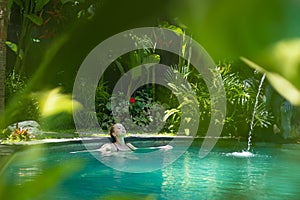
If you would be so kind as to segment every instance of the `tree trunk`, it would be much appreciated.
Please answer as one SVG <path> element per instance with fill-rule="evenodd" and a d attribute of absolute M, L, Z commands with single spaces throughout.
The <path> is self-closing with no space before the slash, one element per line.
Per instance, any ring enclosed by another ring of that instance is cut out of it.
<path fill-rule="evenodd" d="M 7 6 L 7 0 L 0 0 L 0 114 L 4 111 L 5 103 L 5 79 L 6 59 L 6 46 L 7 32 L 8 20 L 9 12 Z"/>

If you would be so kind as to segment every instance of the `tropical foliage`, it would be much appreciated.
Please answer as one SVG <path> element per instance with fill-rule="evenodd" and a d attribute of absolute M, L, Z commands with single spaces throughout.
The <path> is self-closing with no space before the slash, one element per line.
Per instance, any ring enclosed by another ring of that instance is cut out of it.
<path fill-rule="evenodd" d="M 20 99 L 16 102 L 18 109 L 14 111 L 15 112 L 10 115 L 14 115 L 14 119 L 17 121 L 30 120 L 38 120 L 40 116 L 38 100 L 36 96 L 32 95 L 28 95 L 24 93 L 27 86 L 27 78 L 24 76 L 22 76 L 14 71 L 13 71 L 6 77 L 5 86 L 5 97 L 6 102 L 11 102 L 17 94 L 23 94 L 24 98 Z"/>
<path fill-rule="evenodd" d="M 70 93 L 75 74 L 82 59 L 96 45 L 107 37 L 133 27 L 156 26 L 166 27 L 184 35 L 186 30 L 179 27 L 188 27 L 191 34 L 211 55 L 216 62 L 228 58 L 240 58 L 251 67 L 267 75 L 268 80 L 278 92 L 296 106 L 300 105 L 299 101 L 300 81 L 299 49 L 300 27 L 299 2 L 294 0 L 281 1 L 241 0 L 214 1 L 208 0 L 186 0 L 146 1 L 142 4 L 137 0 L 128 1 L 100 0 L 0 0 L 0 2 L 8 2 L 11 13 L 7 45 L 10 49 L 8 59 L 6 78 L 1 74 L 1 85 L 6 79 L 6 105 L 5 112 L 0 114 L 0 129 L 12 122 L 27 119 L 40 118 L 42 109 L 38 101 L 41 94 L 45 94 L 45 105 L 51 105 L 50 111 L 45 109 L 48 114 L 54 110 L 60 113 L 45 116 L 54 125 L 63 124 L 54 128 L 61 131 L 63 127 L 73 127 L 71 116 L 65 117 L 64 112 L 70 114 L 72 101 L 68 95 L 62 93 Z M 211 115 L 211 104 L 208 90 L 205 82 L 195 71 L 188 61 L 158 50 L 144 48 L 124 55 L 114 62 L 97 87 L 95 100 L 96 114 L 102 128 L 107 129 L 114 121 L 110 108 L 112 82 L 111 77 L 118 78 L 134 67 L 149 62 L 171 64 L 173 72 L 188 81 L 190 85 L 177 86 L 178 81 L 169 77 L 165 77 L 174 92 L 153 85 L 149 85 L 136 91 L 125 103 L 129 105 L 130 121 L 148 130 L 152 120 L 165 124 L 164 129 L 157 128 L 158 131 L 176 133 L 182 119 L 182 107 L 191 105 L 189 99 L 180 104 L 175 96 L 189 97 L 195 93 L 200 111 L 200 124 L 199 135 L 205 135 Z M 235 60 L 234 62 L 220 62 L 217 67 L 222 76 L 227 97 L 227 112 L 223 135 L 239 136 L 247 133 L 249 123 L 251 119 L 260 80 L 262 75 Z M 76 162 L 62 163 L 28 182 L 17 185 L 8 184 L 11 177 L 2 178 L 15 155 L 1 158 L 0 173 L 0 199 L 31 199 L 38 198 L 52 187 L 57 187 L 64 177 L 69 176 L 78 171 L 83 164 Z M 264 84 L 258 99 L 258 105 L 254 123 L 256 127 L 265 127 L 273 125 L 272 113 L 265 107 Z M 26 130 L 17 130 L 12 139 L 29 139 Z M 21 157 L 29 162 L 38 158 L 39 151 L 35 150 L 27 157 Z M 147 37 L 139 38 L 132 35 L 132 39 L 139 43 L 150 42 Z M 157 21 L 166 18 L 173 22 L 157 25 Z M 162 104 L 166 113 L 154 112 L 159 110 L 156 104 Z M 123 105 L 118 105 L 117 114 L 121 116 Z M 191 53 L 187 50 L 183 46 L 182 52 Z M 52 89 L 64 86 L 63 90 Z M 112 195 L 106 198 L 120 198 Z M 127 195 L 131 198 L 140 198 L 136 196 Z M 75 26 L 70 26 L 74 20 Z M 3 28 L 0 20 L 0 29 Z M 6 71 L 1 67 L 1 72 Z"/>
<path fill-rule="evenodd" d="M 134 67 L 149 62 L 169 64 L 169 60 L 175 73 L 180 74 L 190 85 L 182 87 L 177 87 L 173 80 L 167 80 L 174 93 L 153 85 L 149 85 L 133 94 L 134 102 L 128 100 L 129 110 L 133 123 L 140 126 L 147 127 L 154 118 L 159 118 L 159 114 L 154 114 L 149 111 L 153 105 L 162 104 L 166 111 L 160 122 L 166 124 L 162 131 L 175 133 L 181 120 L 181 109 L 183 105 L 179 104 L 175 94 L 184 96 L 184 90 L 192 91 L 197 97 L 198 105 L 200 109 L 200 135 L 205 134 L 210 118 L 211 111 L 210 97 L 204 80 L 198 75 L 188 61 L 155 48 L 155 43 L 146 36 L 140 38 L 134 35 L 129 35 L 137 46 L 153 46 L 153 48 L 141 48 L 123 55 L 112 63 L 111 68 L 107 71 L 97 87 L 95 103 L 97 117 L 102 128 L 106 130 L 113 121 L 109 104 L 112 97 L 110 93 L 114 83 L 111 77 L 116 77 L 116 80 Z M 100 1 L 84 0 L 79 1 L 71 0 L 57 0 L 53 1 L 45 0 L 37 1 L 9 0 L 9 7 L 13 15 L 19 15 L 19 23 L 22 28 L 18 30 L 18 36 L 12 39 L 6 43 L 15 54 L 15 63 L 9 74 L 7 84 L 7 101 L 11 101 L 12 91 L 23 91 L 15 88 L 25 85 L 25 78 L 12 78 L 17 76 L 25 77 L 22 73 L 30 72 L 27 66 L 35 63 L 31 57 L 42 60 L 41 54 L 37 53 L 43 47 L 47 47 L 53 40 L 64 32 L 74 18 L 85 22 L 91 20 L 96 16 L 96 11 L 104 5 Z M 227 112 L 224 129 L 224 134 L 235 135 L 245 133 L 251 118 L 258 85 L 261 75 L 254 72 L 241 63 L 236 61 L 232 63 L 228 62 L 218 64 L 218 69 L 222 76 L 227 97 Z M 199 35 L 192 32 L 194 25 L 193 18 L 181 18 L 190 25 L 190 29 L 178 22 L 160 22 L 158 26 L 171 29 L 178 35 L 182 35 L 182 47 L 181 52 L 186 55 L 191 54 L 188 48 L 188 41 L 184 34 L 191 33 L 198 39 Z M 21 102 L 20 107 L 26 108 L 30 111 L 24 111 L 24 117 L 17 112 L 20 119 L 39 118 L 39 107 L 28 89 L 25 93 L 26 101 L 20 100 L 13 102 Z M 272 115 L 267 111 L 263 99 L 263 90 L 260 96 L 254 125 L 260 127 L 266 127 L 272 124 Z M 230 48 L 217 36 L 221 50 L 228 48 L 228 56 L 237 54 L 235 47 Z M 297 39 L 293 42 L 275 45 L 273 54 L 275 55 L 280 46 L 297 46 Z M 54 87 L 61 86 L 65 87 L 67 83 L 55 82 Z M 208 51 L 216 45 L 200 40 L 204 44 L 209 44 Z M 259 69 L 258 67 L 245 58 L 244 61 L 248 64 Z M 272 6 L 276 10 L 281 10 L 277 2 Z M 199 5 L 195 2 L 188 1 L 185 5 Z M 218 26 L 212 26 L 206 30 L 218 30 Z M 248 3 L 252 9 L 259 2 Z M 212 3 L 212 8 L 221 9 L 218 5 Z M 207 27 L 206 23 L 200 23 L 199 27 Z M 66 124 L 73 125 L 69 117 Z M 53 51 L 47 58 L 55 57 Z M 216 18 L 214 17 L 209 20 L 214 24 Z M 212 52 L 218 58 L 220 52 Z M 225 17 L 231 19 L 233 15 L 232 13 Z M 208 31 L 202 33 L 209 38 Z M 113 3 L 104 2 L 108 5 L 116 5 Z M 252 50 L 242 51 L 246 53 L 253 52 Z M 58 70 L 57 75 L 65 72 Z M 239 20 L 234 20 L 235 24 L 239 24 Z M 286 56 L 286 51 L 279 55 Z M 134 82 L 135 76 L 130 77 Z M 266 75 L 270 79 L 270 72 Z M 49 121 L 59 118 L 53 117 Z M 182 12 L 177 12 L 180 17 Z M 297 47 L 292 49 L 297 52 Z M 297 55 L 293 54 L 296 61 Z M 244 75 L 242 71 L 248 71 Z M 34 89 L 37 86 L 29 86 Z M 45 87 L 53 87 L 52 84 Z M 24 103 L 29 101 L 28 106 Z M 182 6 L 182 10 L 187 8 Z M 268 16 L 274 14 L 270 12 Z M 16 19 L 12 18 L 12 23 Z M 67 81 L 71 83 L 72 79 Z M 14 120 L 20 120 L 14 117 Z"/>
<path fill-rule="evenodd" d="M 259 75 L 252 70 L 247 69 L 243 71 L 240 66 L 233 66 L 233 64 L 229 62 L 224 62 L 218 64 L 218 69 L 222 77 L 227 98 L 227 112 L 225 120 L 223 135 L 235 136 L 247 133 L 254 109 L 254 104 L 258 90 L 258 86 L 260 79 Z M 197 95 L 197 99 L 199 103 L 200 113 L 200 135 L 205 135 L 211 115 L 211 108 L 210 95 L 204 81 L 200 75 L 196 74 L 191 70 L 187 70 L 188 66 L 183 66 L 181 70 L 178 70 L 178 66 L 173 70 L 177 73 L 180 73 L 182 77 L 185 77 L 191 84 L 192 88 L 185 88 L 180 84 L 171 84 L 174 80 L 168 80 L 173 90 L 183 96 L 188 95 L 187 91 L 194 91 Z M 264 95 L 262 91 L 258 99 L 258 107 L 255 114 L 255 126 L 262 127 L 267 127 L 271 125 L 273 117 L 272 114 L 268 111 L 263 99 Z M 171 124 L 168 131 L 171 132 L 175 131 L 174 127 L 178 126 L 181 121 L 180 117 L 181 113 L 181 105 L 166 111 L 165 119 L 172 120 L 168 123 Z M 233 68 L 240 69 L 236 72 Z"/>

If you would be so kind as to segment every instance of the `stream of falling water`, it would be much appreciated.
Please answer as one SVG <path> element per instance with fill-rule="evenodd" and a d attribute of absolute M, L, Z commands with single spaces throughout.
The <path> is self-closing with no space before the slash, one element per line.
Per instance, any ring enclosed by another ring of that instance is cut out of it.
<path fill-rule="evenodd" d="M 255 101 L 254 108 L 252 115 L 252 118 L 250 124 L 250 128 L 248 138 L 248 142 L 247 151 L 249 151 L 251 147 L 252 131 L 253 133 L 254 124 L 254 120 L 257 108 L 259 96 L 262 88 L 262 85 L 264 81 L 266 74 L 265 72 L 262 77 L 259 85 L 258 90 Z"/>

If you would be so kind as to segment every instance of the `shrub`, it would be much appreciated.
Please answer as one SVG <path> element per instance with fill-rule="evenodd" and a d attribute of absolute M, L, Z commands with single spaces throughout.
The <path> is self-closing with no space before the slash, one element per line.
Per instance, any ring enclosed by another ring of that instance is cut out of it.
<path fill-rule="evenodd" d="M 12 71 L 6 78 L 5 83 L 5 95 L 6 103 L 12 102 L 17 95 L 21 93 L 22 95 L 19 95 L 17 101 L 15 101 L 15 103 L 17 105 L 13 105 L 15 108 L 14 112 L 10 114 L 13 115 L 15 121 L 20 121 L 32 119 L 33 120 L 38 120 L 40 116 L 39 109 L 39 105 L 38 101 L 34 95 L 28 94 L 22 94 L 23 93 L 26 86 L 26 78 Z"/>
<path fill-rule="evenodd" d="M 128 101 L 120 101 L 114 108 L 114 115 L 113 117 L 111 106 L 111 101 L 115 98 L 123 98 L 126 96 L 124 94 L 120 93 L 116 95 L 112 96 L 108 93 L 107 87 L 102 84 L 97 90 L 96 95 L 96 114 L 100 125 L 103 130 L 108 130 L 110 126 L 114 123 L 119 122 L 126 122 L 128 131 L 137 131 L 133 130 L 136 125 L 141 128 L 144 132 L 148 132 L 152 131 L 156 132 L 161 129 L 163 115 L 160 111 L 160 107 L 156 106 L 156 103 L 153 99 L 153 95 L 151 86 L 137 90 Z M 131 119 L 128 119 L 124 113 L 129 113 Z M 155 121 L 155 127 L 150 124 Z M 128 110 L 125 110 L 127 106 Z"/>
<path fill-rule="evenodd" d="M 256 95 L 257 95 L 260 78 L 253 71 L 248 68 L 244 69 L 239 66 L 239 70 L 235 70 L 230 62 L 219 63 L 217 70 L 218 69 L 222 77 L 227 99 L 227 111 L 222 135 L 228 135 L 235 136 L 245 134 L 249 128 L 249 125 L 252 117 Z M 191 90 L 195 91 L 199 105 L 200 119 L 198 135 L 205 135 L 210 121 L 211 113 L 211 108 L 210 95 L 206 85 L 201 76 L 194 72 L 192 67 L 188 68 L 187 66 L 176 66 L 172 68 L 175 73 L 179 74 L 189 82 L 192 87 Z M 258 104 L 257 111 L 255 114 L 255 118 L 254 125 L 260 127 L 267 127 L 272 124 L 273 116 L 267 110 L 265 103 L 263 100 L 263 92 L 262 92 L 258 99 Z M 165 119 L 170 126 L 166 126 L 166 132 L 176 132 L 181 122 L 181 114 L 180 105 L 173 104 L 169 104 L 169 108 L 166 112 Z M 173 91 L 177 91 L 178 95 L 184 96 L 189 93 L 183 91 L 182 84 L 178 84 L 178 81 L 167 78 L 167 82 L 171 85 Z M 169 96 L 170 102 L 175 98 L 173 94 Z"/>

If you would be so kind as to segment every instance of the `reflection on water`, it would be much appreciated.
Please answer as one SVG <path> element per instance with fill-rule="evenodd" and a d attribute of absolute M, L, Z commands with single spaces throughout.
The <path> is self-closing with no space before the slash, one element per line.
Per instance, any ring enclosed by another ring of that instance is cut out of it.
<path fill-rule="evenodd" d="M 167 168 L 162 170 L 163 181 L 161 186 L 163 199 L 178 199 L 179 196 L 183 199 L 296 199 L 300 193 L 300 178 L 299 157 L 294 157 L 295 154 L 300 155 L 299 146 L 297 152 L 290 152 L 285 149 L 264 149 L 256 148 L 260 151 L 250 157 L 242 157 L 228 156 L 228 153 L 214 152 L 210 153 L 205 159 L 197 159 L 197 148 L 195 147 L 188 152 L 184 154 L 182 159 Z M 284 152 L 288 155 L 279 154 L 279 152 Z M 292 157 L 288 154 L 294 154 Z"/>
<path fill-rule="evenodd" d="M 18 170 L 17 168 L 16 177 L 18 177 L 17 183 L 18 185 L 22 185 L 24 183 L 29 181 L 33 181 L 36 177 L 42 174 L 42 171 L 40 167 L 36 166 L 32 166 L 28 167 L 20 167 Z"/>
<path fill-rule="evenodd" d="M 153 199 L 229 199 L 299 199 L 300 191 L 300 145 L 286 145 L 256 144 L 252 157 L 244 157 L 228 156 L 228 153 L 236 152 L 235 144 L 230 143 L 217 146 L 214 149 L 207 157 L 200 159 L 198 155 L 200 144 L 195 144 L 178 159 L 173 163 L 162 169 L 146 173 L 129 173 L 118 171 L 108 167 L 97 160 L 94 156 L 89 153 L 73 154 L 68 153 L 74 149 L 64 147 L 63 149 L 54 151 L 52 149 L 45 157 L 37 158 L 29 162 L 13 163 L 8 169 L 5 175 L 10 181 L 21 185 L 25 182 L 33 179 L 43 173 L 47 173 L 45 167 L 60 165 L 61 161 L 76 158 L 83 160 L 87 163 L 83 169 L 66 180 L 57 188 L 49 189 L 49 191 L 41 196 L 42 199 L 52 199 L 55 195 L 55 199 L 111 199 L 121 199 L 125 196 L 130 197 L 137 197 Z M 128 163 L 124 162 L 127 168 L 138 167 L 128 165 Z M 132 156 L 137 156 L 134 152 Z M 24 156 L 25 152 L 20 155 Z M 176 151 L 176 147 L 172 150 Z M 148 165 L 152 163 L 144 163 Z"/>

